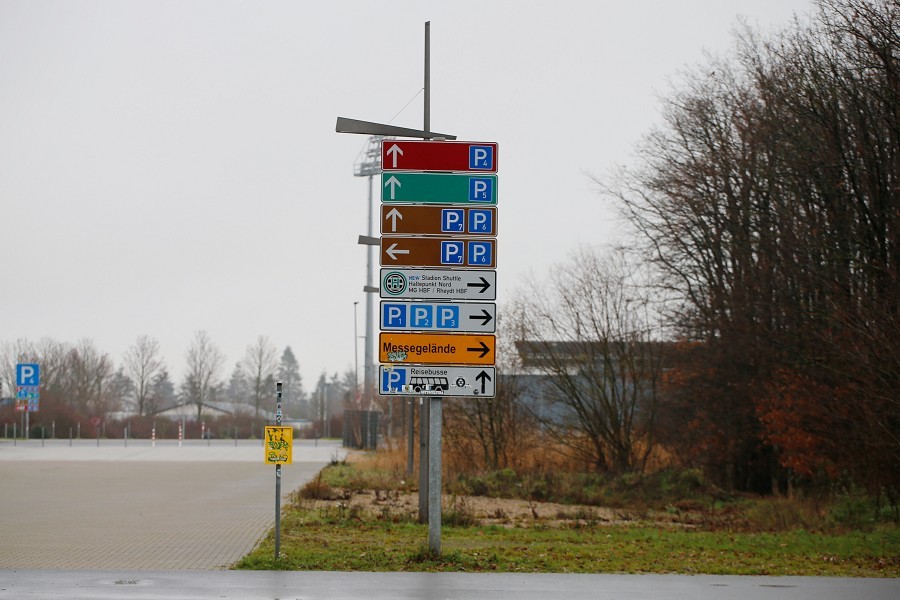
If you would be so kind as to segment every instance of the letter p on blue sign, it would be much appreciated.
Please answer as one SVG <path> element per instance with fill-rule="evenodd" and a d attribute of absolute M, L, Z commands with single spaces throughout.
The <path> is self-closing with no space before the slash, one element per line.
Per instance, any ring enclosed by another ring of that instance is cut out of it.
<path fill-rule="evenodd" d="M 40 385 L 40 372 L 38 364 L 17 364 L 16 369 L 17 386 L 31 386 L 35 387 Z"/>
<path fill-rule="evenodd" d="M 404 390 L 406 383 L 406 370 L 402 370 L 398 369 L 394 370 L 388 370 L 386 369 L 382 371 L 381 390 L 381 394 L 399 393 Z"/>

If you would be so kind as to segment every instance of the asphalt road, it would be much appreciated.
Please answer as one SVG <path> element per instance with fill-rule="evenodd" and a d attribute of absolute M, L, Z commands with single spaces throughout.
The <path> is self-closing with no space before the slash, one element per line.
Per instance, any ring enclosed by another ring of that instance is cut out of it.
<path fill-rule="evenodd" d="M 0 571 L 0 599 L 33 600 L 109 600 L 127 598 L 150 600 L 174 599 L 187 600 L 288 600 L 359 600 L 634 600 L 638 599 L 699 600 L 895 600 L 900 596 L 900 581 L 884 579 L 734 577 L 730 576 L 506 574 L 264 572 L 231 571 L 195 572 L 77 571 Z"/>

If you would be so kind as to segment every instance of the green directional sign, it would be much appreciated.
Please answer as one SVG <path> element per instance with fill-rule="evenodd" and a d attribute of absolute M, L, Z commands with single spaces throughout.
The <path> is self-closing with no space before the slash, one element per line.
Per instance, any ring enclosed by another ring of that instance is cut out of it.
<path fill-rule="evenodd" d="M 416 203 L 488 205 L 498 204 L 497 175 L 428 173 L 409 173 L 383 172 L 382 177 L 382 203 Z"/>

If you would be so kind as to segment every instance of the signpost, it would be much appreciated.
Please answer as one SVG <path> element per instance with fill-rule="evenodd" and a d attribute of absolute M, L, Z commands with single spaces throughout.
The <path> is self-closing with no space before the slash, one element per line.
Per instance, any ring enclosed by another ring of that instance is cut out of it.
<path fill-rule="evenodd" d="M 30 426 L 30 413 L 39 411 L 40 403 L 40 368 L 39 364 L 33 363 L 20 363 L 16 365 L 16 411 L 24 412 L 24 434 L 27 440 L 29 436 Z"/>
<path fill-rule="evenodd" d="M 439 173 L 417 173 L 390 172 L 382 174 L 382 203 L 471 204 L 493 205 L 497 204 L 498 191 L 496 175 L 453 174 Z"/>
<path fill-rule="evenodd" d="M 391 332 L 382 332 L 379 337 L 379 358 L 381 362 L 439 365 L 493 365 L 495 361 L 495 335 Z"/>
<path fill-rule="evenodd" d="M 423 205 L 381 205 L 381 233 L 389 235 L 445 235 L 449 234 L 471 236 L 497 236 L 497 210 L 493 207 L 458 207 Z"/>
<path fill-rule="evenodd" d="M 383 140 L 381 150 L 382 186 L 381 230 L 381 266 L 380 296 L 393 301 L 381 303 L 380 361 L 389 364 L 381 366 L 381 395 L 422 395 L 420 415 L 419 519 L 422 523 L 427 512 L 429 551 L 440 556 L 442 396 L 495 397 L 495 336 L 480 333 L 495 330 L 496 306 L 482 302 L 496 300 L 496 250 L 498 179 L 498 144 L 494 142 L 446 141 L 449 136 L 430 131 L 430 23 L 425 23 L 424 128 L 420 131 L 338 117 L 337 132 L 420 137 L 425 141 Z M 403 300 L 440 300 L 440 303 L 407 302 Z M 412 462 L 412 436 L 408 452 Z M 473 299 L 483 303 L 466 306 Z"/>
<path fill-rule="evenodd" d="M 495 367 L 436 367 L 391 365 L 380 367 L 379 394 L 384 395 L 415 396 L 434 395 L 457 397 L 495 397 Z"/>
<path fill-rule="evenodd" d="M 282 401 L 283 385 L 279 380 L 276 384 L 276 399 L 275 426 L 266 426 L 264 430 L 264 436 L 265 464 L 275 464 L 276 485 L 275 490 L 275 560 L 279 561 L 280 556 L 281 492 L 282 464 L 292 464 L 292 441 L 293 431 L 291 427 L 283 427 Z"/>
<path fill-rule="evenodd" d="M 496 324 L 496 303 L 446 303 L 424 302 L 388 302 L 382 301 L 380 307 L 380 322 L 382 330 L 398 330 L 486 333 L 494 333 Z"/>
<path fill-rule="evenodd" d="M 410 266 L 433 267 L 455 266 L 475 268 L 494 268 L 496 259 L 495 239 L 468 239 L 392 236 L 382 236 L 381 241 L 381 266 Z"/>
<path fill-rule="evenodd" d="M 407 299 L 475 300 L 490 301 L 496 300 L 496 271 L 459 270 L 455 269 L 394 269 L 382 268 L 380 274 L 380 298 Z"/>

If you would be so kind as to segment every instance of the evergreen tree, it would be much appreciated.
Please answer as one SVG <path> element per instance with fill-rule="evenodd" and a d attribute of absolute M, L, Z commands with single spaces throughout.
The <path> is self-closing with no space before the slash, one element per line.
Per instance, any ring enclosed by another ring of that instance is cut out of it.
<path fill-rule="evenodd" d="M 303 389 L 302 380 L 299 370 L 299 364 L 290 346 L 286 346 L 281 357 L 277 372 L 277 379 L 283 383 L 283 405 L 286 413 L 295 418 L 310 418 L 308 402 Z"/>

